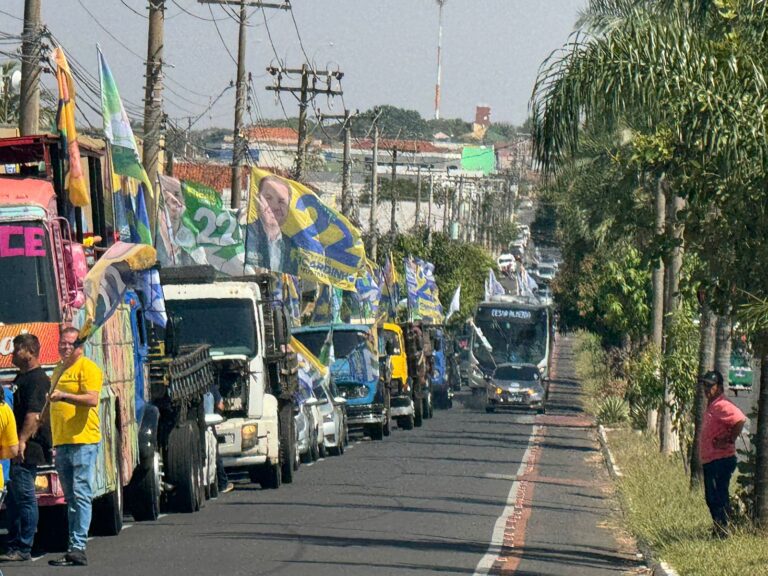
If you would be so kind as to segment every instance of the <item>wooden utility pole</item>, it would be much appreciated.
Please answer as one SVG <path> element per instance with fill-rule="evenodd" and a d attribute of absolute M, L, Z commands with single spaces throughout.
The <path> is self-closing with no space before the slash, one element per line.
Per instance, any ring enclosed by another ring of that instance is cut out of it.
<path fill-rule="evenodd" d="M 165 0 L 149 0 L 149 24 L 145 81 L 144 112 L 143 165 L 150 182 L 154 186 L 157 181 L 163 117 L 162 106 L 162 90 L 164 30 L 164 20 Z M 154 222 L 156 218 L 157 205 L 148 206 L 150 221 Z"/>
<path fill-rule="evenodd" d="M 280 4 L 243 0 L 198 0 L 199 3 L 208 4 L 235 5 L 239 6 L 239 22 L 237 68 L 236 96 L 233 135 L 233 148 L 231 184 L 231 197 L 230 206 L 234 209 L 239 209 L 241 205 L 241 167 L 243 163 L 244 151 L 248 144 L 243 138 L 243 120 L 247 97 L 247 85 L 245 65 L 246 55 L 247 27 L 247 7 L 270 8 L 288 10 L 292 7 L 288 1 Z"/>
<path fill-rule="evenodd" d="M 266 69 L 275 79 L 275 85 L 266 87 L 267 90 L 278 92 L 288 92 L 298 96 L 299 106 L 299 120 L 297 158 L 295 175 L 297 180 L 303 180 L 305 169 L 305 160 L 307 141 L 307 108 L 311 100 L 319 94 L 330 96 L 342 96 L 344 92 L 340 89 L 334 89 L 332 85 L 333 80 L 340 82 L 344 74 L 340 71 L 316 70 L 312 69 L 305 63 L 300 69 L 292 69 L 271 66 Z M 301 83 L 299 87 L 283 86 L 283 75 L 301 74 Z"/>
<path fill-rule="evenodd" d="M 40 61 L 41 57 L 41 0 L 25 0 L 24 19 L 22 38 L 22 55 L 21 72 L 19 128 L 21 135 L 37 134 L 39 130 L 39 83 L 41 71 Z"/>
<path fill-rule="evenodd" d="M 396 187 L 397 165 L 397 160 L 398 152 L 397 147 L 394 147 L 392 153 L 391 180 L 390 196 L 391 206 L 391 221 L 390 234 L 393 239 L 396 237 L 397 232 L 396 211 L 397 207 L 398 193 Z"/>
<path fill-rule="evenodd" d="M 370 210 L 369 219 L 369 232 L 371 240 L 371 258 L 374 262 L 377 261 L 378 234 L 377 227 L 378 189 L 378 152 L 379 136 L 378 123 L 379 111 L 375 109 L 375 116 L 373 120 L 373 142 L 371 182 Z"/>

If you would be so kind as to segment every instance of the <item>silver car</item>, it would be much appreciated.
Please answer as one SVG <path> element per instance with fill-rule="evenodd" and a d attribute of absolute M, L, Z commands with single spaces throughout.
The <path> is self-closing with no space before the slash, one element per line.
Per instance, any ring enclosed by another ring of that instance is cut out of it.
<path fill-rule="evenodd" d="M 548 393 L 548 383 L 544 382 L 537 366 L 525 364 L 502 364 L 497 367 L 492 375 L 487 381 L 487 393 L 486 412 L 491 413 L 497 409 L 516 408 L 536 409 L 541 415 L 545 412 Z"/>

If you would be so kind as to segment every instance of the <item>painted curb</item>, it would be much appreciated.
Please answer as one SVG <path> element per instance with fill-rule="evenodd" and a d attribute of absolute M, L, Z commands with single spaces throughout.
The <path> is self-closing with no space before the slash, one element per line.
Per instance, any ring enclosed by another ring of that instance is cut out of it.
<path fill-rule="evenodd" d="M 650 566 L 652 576 L 680 576 L 675 570 L 665 562 L 661 560 L 658 561 L 654 560 L 653 553 L 650 547 L 638 539 L 637 542 L 640 551 Z M 607 437 L 606 430 L 602 425 L 598 425 L 598 436 L 605 462 L 611 477 L 615 480 L 619 480 L 624 476 L 616 462 L 609 446 Z"/>

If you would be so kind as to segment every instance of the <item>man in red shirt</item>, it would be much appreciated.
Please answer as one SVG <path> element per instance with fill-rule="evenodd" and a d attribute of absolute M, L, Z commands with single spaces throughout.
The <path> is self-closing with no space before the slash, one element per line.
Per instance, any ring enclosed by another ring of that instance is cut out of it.
<path fill-rule="evenodd" d="M 700 459 L 703 464 L 705 496 L 714 524 L 713 534 L 717 537 L 725 537 L 731 509 L 729 497 L 729 484 L 737 463 L 735 442 L 743 428 L 746 418 L 739 408 L 724 396 L 723 375 L 714 369 L 699 377 L 699 383 L 703 386 L 708 403 L 704 416 L 699 446 Z"/>

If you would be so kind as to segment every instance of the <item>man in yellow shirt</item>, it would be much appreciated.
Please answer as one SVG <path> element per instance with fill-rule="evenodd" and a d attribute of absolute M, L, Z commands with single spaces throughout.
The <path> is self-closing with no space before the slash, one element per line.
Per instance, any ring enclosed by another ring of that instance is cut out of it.
<path fill-rule="evenodd" d="M 55 463 L 67 504 L 69 535 L 68 552 L 62 557 L 48 562 L 54 566 L 88 565 L 85 551 L 92 511 L 92 499 L 98 444 L 101 438 L 98 407 L 103 378 L 101 370 L 97 365 L 83 355 L 82 346 L 75 346 L 79 331 L 73 327 L 65 327 L 60 334 L 59 351 L 61 360 L 54 370 L 52 378 L 55 386 L 49 397 L 50 403 L 50 419 L 53 443 L 56 450 Z"/>
<path fill-rule="evenodd" d="M 8 459 L 15 458 L 18 454 L 18 439 L 14 415 L 9 405 L 5 402 L 3 393 L 0 390 L 0 459 Z M 1 504 L 5 493 L 5 486 L 2 468 L 0 466 L 0 502 Z"/>

